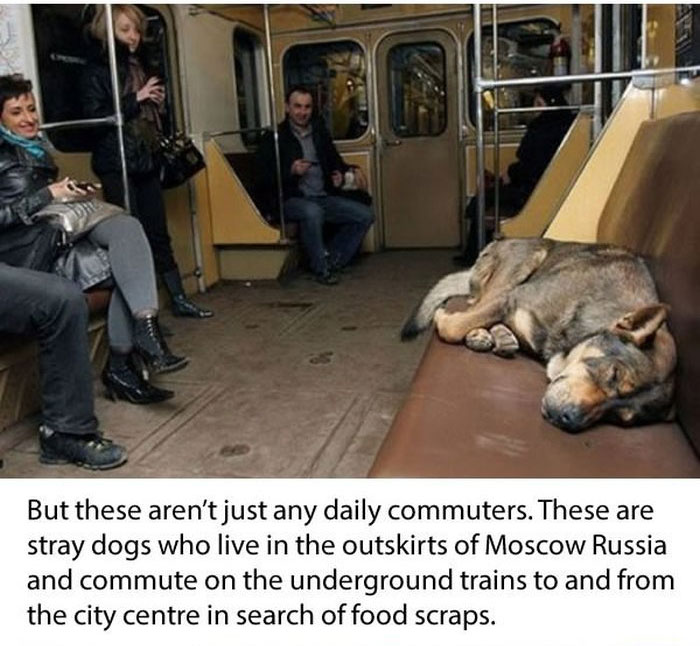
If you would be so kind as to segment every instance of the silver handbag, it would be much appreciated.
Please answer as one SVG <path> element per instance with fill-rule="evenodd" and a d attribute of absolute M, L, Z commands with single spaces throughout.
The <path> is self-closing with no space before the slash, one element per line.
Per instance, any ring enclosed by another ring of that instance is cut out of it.
<path fill-rule="evenodd" d="M 66 202 L 54 201 L 35 214 L 35 219 L 44 219 L 63 231 L 66 243 L 71 244 L 83 237 L 102 221 L 116 215 L 127 214 L 124 209 L 116 205 L 92 198 Z"/>

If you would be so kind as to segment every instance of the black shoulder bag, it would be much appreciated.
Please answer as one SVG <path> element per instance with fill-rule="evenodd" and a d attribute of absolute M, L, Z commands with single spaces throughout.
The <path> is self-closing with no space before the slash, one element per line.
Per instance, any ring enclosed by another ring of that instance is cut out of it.
<path fill-rule="evenodd" d="M 183 133 L 178 133 L 168 137 L 163 136 L 159 140 L 159 155 L 161 164 L 160 177 L 161 186 L 166 189 L 175 187 L 184 183 L 199 171 L 205 167 L 204 159 L 192 140 Z"/>

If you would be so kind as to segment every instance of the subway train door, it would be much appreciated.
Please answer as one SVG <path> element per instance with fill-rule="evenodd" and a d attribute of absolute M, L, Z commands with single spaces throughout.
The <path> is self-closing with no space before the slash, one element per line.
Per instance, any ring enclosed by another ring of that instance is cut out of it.
<path fill-rule="evenodd" d="M 380 158 L 385 247 L 456 247 L 460 241 L 460 210 L 458 88 L 456 43 L 448 33 L 440 30 L 428 30 L 387 36 L 377 48 L 377 76 L 379 108 Z"/>

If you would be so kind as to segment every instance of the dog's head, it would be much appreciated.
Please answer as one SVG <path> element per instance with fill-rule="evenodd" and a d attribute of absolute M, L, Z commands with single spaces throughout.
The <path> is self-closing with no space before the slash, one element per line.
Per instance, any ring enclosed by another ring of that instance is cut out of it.
<path fill-rule="evenodd" d="M 676 360 L 675 343 L 665 324 L 667 306 L 654 305 L 629 313 L 616 322 L 610 330 L 603 331 L 582 341 L 566 354 L 560 353 L 551 358 L 547 366 L 547 376 L 550 382 L 542 402 L 542 414 L 549 421 L 566 431 L 578 432 L 600 420 L 627 426 L 642 424 L 670 419 L 673 414 L 673 372 Z"/>

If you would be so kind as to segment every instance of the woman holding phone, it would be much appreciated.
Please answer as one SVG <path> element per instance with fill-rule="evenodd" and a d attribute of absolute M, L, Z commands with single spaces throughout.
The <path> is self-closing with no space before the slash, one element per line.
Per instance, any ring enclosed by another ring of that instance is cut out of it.
<path fill-rule="evenodd" d="M 112 5 L 121 107 L 124 120 L 123 129 L 131 213 L 141 221 L 151 247 L 157 272 L 161 277 L 172 299 L 172 310 L 175 315 L 197 318 L 206 318 L 214 315 L 211 311 L 195 304 L 185 296 L 178 267 L 174 258 L 167 226 L 164 202 L 159 178 L 158 139 L 162 129 L 161 114 L 166 92 L 161 79 L 148 71 L 142 46 L 146 25 L 145 15 L 135 5 Z M 105 5 L 98 5 L 89 29 L 91 35 L 99 44 L 100 53 L 87 67 L 84 77 L 84 102 L 85 116 L 91 118 L 108 116 L 114 113 L 111 77 L 107 56 Z M 101 180 L 105 201 L 125 205 L 117 129 L 110 125 L 97 131 L 93 147 L 92 168 Z"/>

